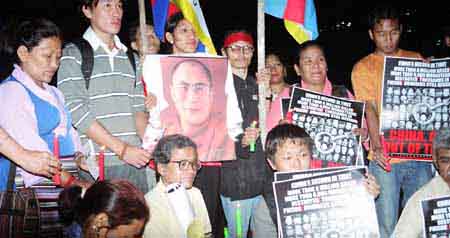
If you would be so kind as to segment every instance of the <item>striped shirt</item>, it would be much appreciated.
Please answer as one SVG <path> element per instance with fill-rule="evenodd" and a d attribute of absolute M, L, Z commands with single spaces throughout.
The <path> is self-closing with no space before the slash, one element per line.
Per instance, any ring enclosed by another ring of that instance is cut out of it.
<path fill-rule="evenodd" d="M 82 55 L 75 45 L 70 43 L 64 48 L 58 73 L 58 88 L 62 91 L 65 96 L 66 106 L 72 115 L 74 126 L 78 129 L 83 145 L 87 142 L 86 132 L 93 122 L 97 121 L 114 136 L 127 143 L 136 146 L 140 146 L 141 142 L 137 134 L 135 123 L 135 113 L 141 111 L 145 111 L 143 90 L 141 81 L 135 79 L 135 73 L 126 53 L 127 48 L 115 37 L 116 48 L 110 51 L 97 37 L 91 28 L 88 28 L 83 37 L 92 45 L 94 52 L 94 62 L 88 91 L 81 69 Z M 116 159 L 108 162 L 118 166 L 121 162 Z M 110 151 L 106 151 L 105 156 L 118 157 Z M 93 144 L 95 151 L 98 151 L 98 145 Z"/>

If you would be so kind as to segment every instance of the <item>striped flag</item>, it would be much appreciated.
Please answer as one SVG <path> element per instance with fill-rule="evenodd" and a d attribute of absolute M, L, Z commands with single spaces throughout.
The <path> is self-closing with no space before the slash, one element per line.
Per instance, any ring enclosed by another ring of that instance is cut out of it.
<path fill-rule="evenodd" d="M 211 38 L 198 0 L 152 0 L 152 6 L 154 26 L 156 34 L 161 38 L 159 39 L 164 39 L 164 27 L 167 20 L 173 13 L 177 11 L 181 11 L 183 15 L 193 26 L 197 36 L 200 41 L 196 52 L 206 52 L 210 54 L 217 55 L 214 45 Z"/>
<path fill-rule="evenodd" d="M 314 0 L 266 0 L 265 5 L 265 12 L 268 14 L 281 19 L 284 19 L 285 26 L 287 30 L 299 44 L 300 44 L 308 40 L 312 40 L 317 38 L 319 34 L 318 30 L 316 12 L 314 4 Z"/>
<path fill-rule="evenodd" d="M 179 9 L 169 0 L 151 0 L 154 29 L 154 30 L 156 34 L 161 41 L 164 41 L 164 35 L 165 25 L 167 21 L 168 18 L 172 15 L 177 12 L 179 12 Z"/>

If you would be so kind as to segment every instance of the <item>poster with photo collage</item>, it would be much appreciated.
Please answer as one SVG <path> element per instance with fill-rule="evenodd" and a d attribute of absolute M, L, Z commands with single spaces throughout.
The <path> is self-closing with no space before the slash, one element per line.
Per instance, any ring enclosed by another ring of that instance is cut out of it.
<path fill-rule="evenodd" d="M 356 135 L 351 131 L 355 128 L 361 128 L 363 123 L 364 107 L 364 103 L 353 100 L 320 94 L 298 87 L 293 87 L 289 109 L 292 113 L 292 122 L 300 127 L 305 129 L 314 142 L 314 147 L 313 154 L 314 164 L 318 167 L 327 167 L 348 166 L 357 164 L 357 160 L 362 158 L 361 152 L 361 141 L 360 136 Z"/>
<path fill-rule="evenodd" d="M 319 174 L 312 172 L 311 176 L 297 179 L 292 179 L 273 182 L 273 187 L 277 211 L 278 231 L 279 237 L 285 238 L 308 237 L 312 238 L 333 237 L 363 237 L 372 238 L 379 237 L 378 225 L 374 199 L 368 192 L 364 184 L 367 167 L 355 167 L 351 166 L 346 169 L 340 169 L 325 173 L 321 173 L 324 171 L 316 170 Z"/>
<path fill-rule="evenodd" d="M 382 142 L 385 154 L 389 157 L 408 160 L 420 160 L 431 161 L 432 153 L 432 141 L 435 134 L 435 131 L 443 127 L 448 127 L 450 122 L 449 114 L 450 108 L 450 73 L 449 69 L 450 58 L 431 60 L 433 61 L 427 63 L 420 59 L 392 57 L 386 57 L 385 59 L 380 119 L 380 132 L 383 136 Z"/>

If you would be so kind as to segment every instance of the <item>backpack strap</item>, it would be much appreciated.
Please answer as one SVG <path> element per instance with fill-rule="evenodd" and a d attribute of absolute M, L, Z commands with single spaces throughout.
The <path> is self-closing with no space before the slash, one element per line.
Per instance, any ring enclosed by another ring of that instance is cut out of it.
<path fill-rule="evenodd" d="M 133 49 L 132 51 L 131 47 L 128 47 L 127 51 L 126 52 L 127 55 L 133 69 L 135 73 L 137 72 L 136 65 L 136 61 L 135 59 Z"/>
<path fill-rule="evenodd" d="M 76 38 L 72 43 L 78 48 L 80 52 L 82 57 L 81 68 L 82 73 L 85 80 L 86 89 L 89 89 L 89 83 L 91 76 L 93 68 L 94 59 L 94 55 L 93 50 L 91 46 L 88 41 L 83 38 Z"/>
<path fill-rule="evenodd" d="M 72 42 L 79 50 L 81 54 L 82 59 L 81 60 L 81 69 L 84 79 L 85 79 L 86 89 L 89 89 L 89 84 L 91 77 L 93 69 L 94 59 L 94 53 L 92 47 L 89 43 L 88 41 L 83 38 L 78 38 L 72 41 Z M 127 56 L 134 71 L 136 74 L 136 62 L 135 58 L 131 49 L 129 46 L 126 52 Z M 135 87 L 136 85 L 136 79 L 135 81 Z"/>

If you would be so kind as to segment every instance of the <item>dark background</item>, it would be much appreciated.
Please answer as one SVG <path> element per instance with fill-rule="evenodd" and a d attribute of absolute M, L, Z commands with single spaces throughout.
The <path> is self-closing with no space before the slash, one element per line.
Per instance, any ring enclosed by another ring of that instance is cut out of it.
<path fill-rule="evenodd" d="M 326 46 L 330 81 L 347 85 L 350 89 L 350 74 L 353 64 L 359 59 L 372 51 L 373 47 L 367 33 L 367 13 L 378 1 L 352 0 L 315 0 L 320 34 L 318 39 Z M 434 49 L 442 43 L 442 28 L 450 25 L 450 1 L 446 0 L 413 1 L 405 0 L 392 1 L 401 9 L 404 28 L 401 44 L 401 48 L 419 51 L 426 56 L 433 55 Z M 87 26 L 77 8 L 77 0 L 16 0 L 14 1 L 3 1 L 0 13 L 0 26 L 5 26 L 13 22 L 32 17 L 45 17 L 55 22 L 62 29 L 66 42 L 81 35 Z M 199 0 L 212 38 L 218 52 L 220 51 L 224 33 L 229 29 L 242 28 L 249 30 L 256 38 L 257 12 L 257 0 Z M 286 31 L 282 20 L 266 15 L 266 51 L 276 51 L 285 56 L 286 63 L 292 65 L 297 43 Z M 137 0 L 126 1 L 122 30 L 120 34 L 122 40 L 127 41 L 127 25 L 131 22 L 137 20 L 138 13 Z M 291 81 L 296 81 L 290 69 Z M 147 16 L 151 19 L 151 11 L 147 11 Z M 254 60 L 253 68 L 257 65 Z"/>

